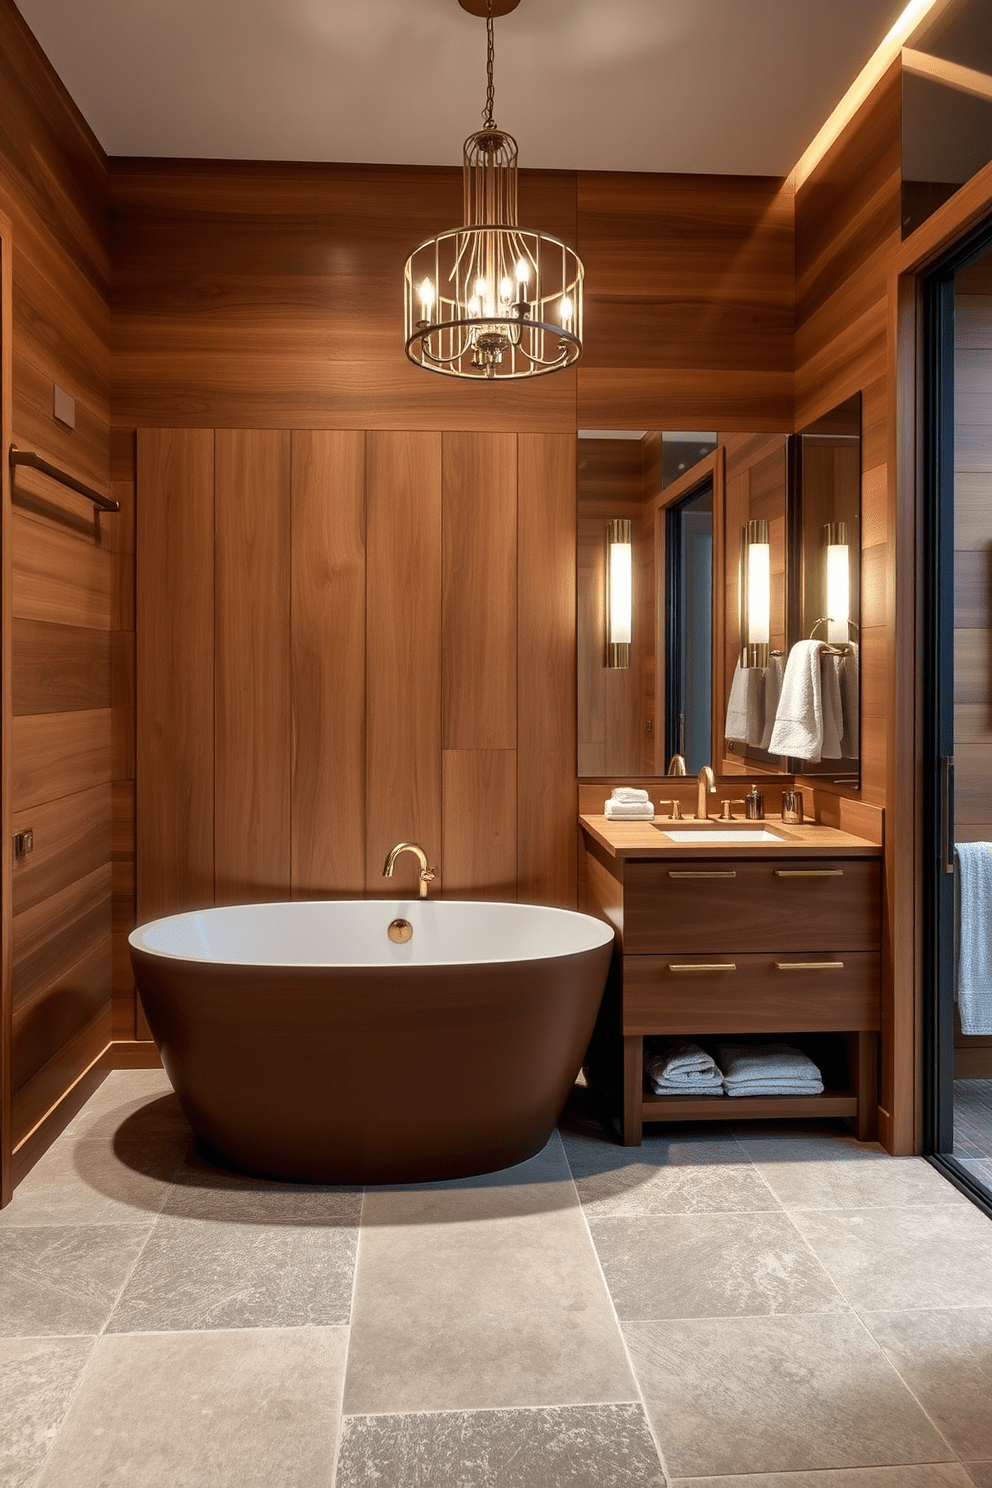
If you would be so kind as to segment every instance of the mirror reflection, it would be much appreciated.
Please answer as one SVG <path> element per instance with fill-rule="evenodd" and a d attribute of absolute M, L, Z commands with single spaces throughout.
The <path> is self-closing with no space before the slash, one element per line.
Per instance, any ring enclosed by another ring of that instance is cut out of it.
<path fill-rule="evenodd" d="M 796 773 L 857 785 L 859 778 L 860 397 L 855 397 L 797 435 L 615 430 L 582 430 L 578 450 L 578 765 L 580 776 L 662 776 L 674 755 L 682 755 L 691 774 L 708 762 L 721 774 Z"/>

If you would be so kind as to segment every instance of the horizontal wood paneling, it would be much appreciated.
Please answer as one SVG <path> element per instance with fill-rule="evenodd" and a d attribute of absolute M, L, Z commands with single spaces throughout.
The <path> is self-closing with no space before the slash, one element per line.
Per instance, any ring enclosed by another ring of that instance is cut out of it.
<path fill-rule="evenodd" d="M 111 1068 L 109 1045 L 111 1029 L 109 1004 L 105 1002 L 92 1018 L 61 1044 L 49 1060 L 13 1094 L 11 1135 L 14 1143 L 14 1182 L 20 1182 L 94 1092 Z"/>
<path fill-rule="evenodd" d="M 17 715 L 107 708 L 111 707 L 110 637 L 107 631 L 50 624 L 20 619 L 13 621 L 13 710 Z"/>
<path fill-rule="evenodd" d="M 13 812 L 14 831 L 32 830 L 34 841 L 33 853 L 16 861 L 13 872 L 13 912 L 18 914 L 88 876 L 111 859 L 111 784 L 104 784 Z"/>
<path fill-rule="evenodd" d="M 111 711 L 104 709 L 25 716 L 14 720 L 11 743 L 14 805 L 19 811 L 108 782 L 111 778 Z"/>
<path fill-rule="evenodd" d="M 13 520 L 13 614 L 18 618 L 54 624 L 108 630 L 112 622 L 115 579 L 113 555 L 90 539 L 46 522 L 39 521 L 15 508 Z"/>

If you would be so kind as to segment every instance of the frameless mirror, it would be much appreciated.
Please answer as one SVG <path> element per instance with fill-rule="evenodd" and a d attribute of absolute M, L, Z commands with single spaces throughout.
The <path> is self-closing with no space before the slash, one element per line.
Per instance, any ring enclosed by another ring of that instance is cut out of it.
<path fill-rule="evenodd" d="M 802 773 L 854 784 L 858 782 L 857 632 L 860 566 L 860 398 L 853 399 L 799 434 L 724 434 L 671 431 L 587 430 L 579 434 L 577 473 L 578 774 L 582 777 L 663 775 L 673 753 L 684 754 L 691 773 L 707 762 L 721 773 Z M 848 632 L 846 672 L 845 748 L 853 752 L 812 759 L 771 749 L 777 706 L 774 679 L 782 680 L 795 643 L 818 638 L 840 653 L 838 625 Z M 751 671 L 742 700 L 739 675 Z M 845 574 L 847 618 L 840 614 Z M 828 598 L 828 569 L 835 587 Z"/>

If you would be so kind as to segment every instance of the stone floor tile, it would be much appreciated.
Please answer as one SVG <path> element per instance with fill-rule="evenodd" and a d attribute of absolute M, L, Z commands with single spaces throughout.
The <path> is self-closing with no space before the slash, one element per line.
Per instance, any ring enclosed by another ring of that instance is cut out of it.
<path fill-rule="evenodd" d="M 347 1414 L 456 1410 L 631 1400 L 636 1394 L 612 1308 L 559 1142 L 555 1138 L 536 1158 L 500 1173 L 446 1183 L 369 1190 L 366 1194 L 358 1259 L 345 1408 Z"/>
<path fill-rule="evenodd" d="M 353 1185 L 313 1185 L 267 1180 L 237 1173 L 217 1166 L 193 1143 L 172 1177 L 171 1189 L 163 1209 L 163 1216 L 177 1216 L 237 1223 L 281 1224 L 338 1223 L 343 1219 L 358 1224 L 361 1216 L 364 1189 Z"/>
<path fill-rule="evenodd" d="M 87 1139 L 106 1138 L 122 1128 L 144 1132 L 170 1129 L 180 1125 L 190 1132 L 165 1071 L 159 1068 L 154 1070 L 112 1071 L 62 1132 L 62 1138 Z"/>
<path fill-rule="evenodd" d="M 167 1199 L 169 1180 L 180 1162 L 189 1140 L 186 1135 L 161 1133 L 132 1142 L 58 1139 L 18 1186 L 9 1205 L 0 1212 L 0 1230 L 17 1226 L 134 1224 L 153 1220 Z"/>
<path fill-rule="evenodd" d="M 358 1229 L 342 1219 L 321 1224 L 227 1224 L 168 1216 L 157 1223 L 108 1323 L 108 1333 L 338 1326 L 349 1322 Z"/>
<path fill-rule="evenodd" d="M 620 1319 L 648 1319 L 743 1316 L 788 1313 L 846 1312 L 849 1308 L 786 1215 L 779 1211 L 765 1214 L 727 1215 L 719 1214 L 624 1218 L 589 1218 L 590 1232 Z"/>
<path fill-rule="evenodd" d="M 345 1329 L 272 1330 L 101 1337 L 37 1488 L 254 1488 L 331 1488 L 346 1343 Z"/>
<path fill-rule="evenodd" d="M 771 1160 L 763 1160 L 759 1143 L 754 1143 L 748 1149 L 758 1172 L 786 1210 L 803 1209 L 867 1208 L 967 1204 L 968 1200 L 934 1168 L 920 1157 L 894 1158 L 887 1155 L 875 1161 L 862 1157 L 839 1160 L 835 1157 L 820 1160 L 813 1151 L 804 1151 L 792 1161 L 787 1155 L 789 1148 L 783 1143 Z"/>
<path fill-rule="evenodd" d="M 775 1211 L 780 1207 L 772 1192 L 732 1137 L 697 1132 L 646 1136 L 639 1148 L 625 1148 L 582 1133 L 563 1131 L 562 1140 L 580 1199 L 588 1215 L 636 1215 Z"/>
<path fill-rule="evenodd" d="M 992 1306 L 992 1222 L 972 1204 L 907 1208 L 831 1210 L 793 1210 L 790 1215 L 843 1295 L 859 1311 Z"/>
<path fill-rule="evenodd" d="M 781 1474 L 777 1473 L 742 1476 L 670 1479 L 670 1488 L 974 1488 L 963 1466 L 955 1463 L 932 1463 L 915 1466 L 856 1468 Z"/>
<path fill-rule="evenodd" d="M 646 1407 L 671 1478 L 792 1472 L 845 1467 L 927 1463 L 952 1460 L 954 1455 L 859 1320 L 850 1314 L 713 1319 L 627 1323 L 622 1326 Z"/>
<path fill-rule="evenodd" d="M 641 1405 L 631 1403 L 519 1410 L 496 1410 L 345 1417 L 335 1488 L 368 1488 L 375 1483 L 390 1488 L 664 1488 L 665 1480 Z"/>
<path fill-rule="evenodd" d="M 969 1482 L 977 1488 L 992 1488 L 992 1462 L 977 1462 L 962 1464 L 968 1476 Z"/>
<path fill-rule="evenodd" d="M 0 1339 L 0 1482 L 7 1488 L 33 1488 L 71 1402 L 74 1391 L 96 1341 L 91 1337 Z"/>
<path fill-rule="evenodd" d="M 992 1308 L 959 1310 L 895 1311 L 864 1314 L 864 1321 L 892 1363 L 961 1460 L 992 1461 Z"/>
<path fill-rule="evenodd" d="M 147 1240 L 152 1225 L 11 1227 L 0 1231 L 0 1336 L 12 1337 L 96 1334 L 102 1329 Z"/>

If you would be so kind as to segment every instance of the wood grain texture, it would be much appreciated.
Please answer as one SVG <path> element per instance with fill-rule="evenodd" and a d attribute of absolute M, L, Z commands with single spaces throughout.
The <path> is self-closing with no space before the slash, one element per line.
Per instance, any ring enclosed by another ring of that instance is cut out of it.
<path fill-rule="evenodd" d="M 445 750 L 512 750 L 516 743 L 516 675 L 511 660 L 516 654 L 517 592 L 517 441 L 515 435 L 448 432 L 442 436 L 442 733 Z"/>
<path fill-rule="evenodd" d="M 420 842 L 433 866 L 440 866 L 435 890 L 440 890 L 444 863 L 439 863 L 441 838 L 441 436 L 430 432 L 371 432 L 367 438 L 368 537 L 367 622 L 366 888 L 373 893 L 385 891 L 380 869 L 390 848 L 403 840 Z M 412 856 L 399 863 L 389 891 L 403 893 L 416 881 Z"/>
<path fill-rule="evenodd" d="M 453 898 L 514 901 L 517 890 L 516 795 L 517 751 L 460 749 L 444 751 L 442 789 L 442 861 L 446 894 Z"/>
<path fill-rule="evenodd" d="M 10 843 L 13 827 L 11 736 L 13 709 L 12 635 L 12 521 L 9 461 L 4 458 L 0 462 L 0 842 Z M 0 1208 L 10 1202 L 13 1186 L 10 1065 L 11 1059 L 12 975 L 12 853 L 0 852 Z M 0 210 L 0 451 L 8 447 L 12 418 L 12 240 L 10 219 Z"/>
<path fill-rule="evenodd" d="M 365 609 L 366 563 L 365 436 L 362 432 L 295 431 L 292 436 L 292 552 L 291 559 L 293 764 L 292 769 L 292 895 L 301 898 L 362 893 L 365 886 Z"/>
<path fill-rule="evenodd" d="M 574 907 L 576 895 L 575 738 L 575 568 L 576 556 L 575 441 L 569 436 L 521 434 L 518 440 L 518 609 L 517 662 L 518 774 L 517 789 L 518 897 L 523 901 Z"/>
<path fill-rule="evenodd" d="M 16 715 L 109 708 L 111 704 L 110 637 L 107 631 L 15 619 L 13 625 L 13 708 Z"/>
<path fill-rule="evenodd" d="M 109 630 L 113 616 L 114 556 L 92 540 L 91 523 L 83 524 L 84 535 L 50 521 L 37 520 L 17 507 L 14 512 L 12 532 L 13 562 L 13 612 L 16 617 L 46 623 Z"/>
<path fill-rule="evenodd" d="M 291 443 L 288 431 L 217 431 L 215 437 L 215 818 L 215 901 L 221 904 L 271 900 L 283 894 L 292 874 L 290 845 L 292 750 L 290 602 Z"/>
<path fill-rule="evenodd" d="M 213 432 L 150 430 L 139 433 L 137 503 L 137 882 L 138 912 L 141 919 L 214 903 L 214 443 Z"/>
<path fill-rule="evenodd" d="M 32 829 L 34 838 L 34 852 L 15 863 L 13 870 L 12 901 L 14 915 L 19 914 L 89 875 L 111 860 L 111 785 L 103 784 L 16 811 L 12 816 L 13 831 Z"/>
<path fill-rule="evenodd" d="M 12 799 L 18 811 L 108 782 L 111 778 L 111 714 L 109 709 L 35 715 L 16 718 L 11 727 Z"/>
<path fill-rule="evenodd" d="M 48 1061 L 13 1094 L 12 1109 L 13 1168 L 15 1183 L 21 1181 L 99 1085 L 111 1068 L 110 1049 L 111 1028 L 109 1003 L 96 1010 L 92 1018 L 60 1044 Z"/>

